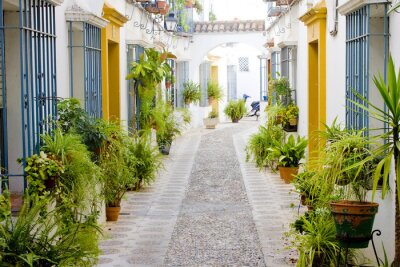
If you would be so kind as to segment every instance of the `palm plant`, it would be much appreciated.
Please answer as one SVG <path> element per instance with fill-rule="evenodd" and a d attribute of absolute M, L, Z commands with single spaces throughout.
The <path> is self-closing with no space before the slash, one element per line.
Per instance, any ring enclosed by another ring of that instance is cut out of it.
<path fill-rule="evenodd" d="M 354 101 L 350 101 L 355 105 L 369 112 L 370 116 L 384 123 L 388 128 L 385 133 L 374 136 L 380 143 L 374 150 L 374 155 L 382 158 L 378 164 L 374 174 L 373 191 L 373 199 L 382 173 L 383 173 L 382 197 L 385 197 L 389 189 L 387 185 L 389 180 L 390 175 L 389 170 L 394 158 L 395 173 L 394 178 L 396 196 L 395 235 L 395 258 L 394 260 L 395 266 L 400 266 L 400 180 L 400 103 L 400 73 L 396 75 L 395 66 L 392 57 L 390 57 L 388 67 L 388 72 L 387 83 L 381 74 L 374 78 L 374 83 L 384 102 L 386 109 L 380 108 L 361 95 L 355 92 L 356 96 L 363 101 L 364 105 Z"/>
<path fill-rule="evenodd" d="M 208 85 L 207 91 L 209 100 L 211 102 L 215 100 L 216 101 L 217 101 L 221 100 L 223 96 L 223 92 L 222 89 L 217 83 L 213 82 L 209 82 Z"/>

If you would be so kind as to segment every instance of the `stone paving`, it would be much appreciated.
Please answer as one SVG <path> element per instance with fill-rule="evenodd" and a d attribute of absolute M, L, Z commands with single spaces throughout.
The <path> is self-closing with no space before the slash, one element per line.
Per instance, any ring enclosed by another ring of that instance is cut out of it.
<path fill-rule="evenodd" d="M 157 182 L 142 192 L 129 192 L 122 206 L 120 220 L 115 223 L 107 223 L 105 227 L 105 240 L 101 242 L 102 255 L 98 266 L 291 266 L 296 254 L 292 251 L 284 248 L 289 244 L 282 237 L 288 226 L 289 221 L 293 219 L 297 211 L 298 197 L 296 193 L 290 193 L 293 187 L 284 184 L 277 174 L 261 172 L 251 163 L 246 163 L 244 148 L 249 135 L 257 130 L 258 123 L 251 121 L 242 121 L 238 124 L 220 124 L 217 130 L 209 130 L 199 129 L 188 133 L 178 139 L 172 148 L 170 156 L 165 158 L 165 169 L 160 174 Z"/>

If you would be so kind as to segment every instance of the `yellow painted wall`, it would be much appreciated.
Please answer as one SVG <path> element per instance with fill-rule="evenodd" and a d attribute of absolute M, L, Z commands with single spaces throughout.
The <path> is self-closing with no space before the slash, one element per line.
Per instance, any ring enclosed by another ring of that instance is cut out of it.
<path fill-rule="evenodd" d="M 308 115 L 309 147 L 309 152 L 310 156 L 317 155 L 322 144 L 321 144 L 319 139 L 313 138 L 313 134 L 317 131 L 323 130 L 326 122 L 326 15 L 327 13 L 325 0 L 321 0 L 312 8 L 299 18 L 307 25 L 308 29 L 307 38 L 308 36 L 308 57 L 309 61 L 308 66 Z"/>
<path fill-rule="evenodd" d="M 103 17 L 111 22 L 102 30 L 102 77 L 103 81 L 102 88 L 102 98 L 103 118 L 108 120 L 113 119 L 118 120 L 120 117 L 120 51 L 119 47 L 120 39 L 120 29 L 127 20 L 125 16 L 121 14 L 115 9 L 107 5 L 104 5 L 103 10 Z"/>

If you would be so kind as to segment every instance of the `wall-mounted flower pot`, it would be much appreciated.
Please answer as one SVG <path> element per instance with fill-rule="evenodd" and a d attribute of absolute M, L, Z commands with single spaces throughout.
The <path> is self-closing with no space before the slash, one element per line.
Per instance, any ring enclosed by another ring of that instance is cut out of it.
<path fill-rule="evenodd" d="M 292 126 L 297 126 L 298 122 L 298 119 L 296 118 L 293 118 L 289 119 L 289 125 Z"/>
<path fill-rule="evenodd" d="M 169 88 L 167 89 L 171 88 L 172 83 L 168 81 L 165 83 L 166 88 Z"/>
<path fill-rule="evenodd" d="M 154 14 L 158 14 L 160 13 L 160 9 L 158 8 L 156 4 L 148 4 L 145 6 L 145 10 L 150 13 Z"/>
<path fill-rule="evenodd" d="M 194 7 L 193 6 L 193 0 L 186 0 L 185 3 L 185 7 L 190 8 Z"/>
<path fill-rule="evenodd" d="M 288 123 L 287 123 L 283 125 L 283 130 L 287 132 L 297 132 L 298 128 L 296 123 L 296 125 L 291 125 Z"/>
<path fill-rule="evenodd" d="M 164 0 L 157 0 L 157 6 L 159 9 L 163 9 L 167 6 L 167 2 Z"/>
<path fill-rule="evenodd" d="M 215 129 L 217 124 L 218 124 L 218 118 L 204 118 L 203 120 L 204 126 L 205 124 L 206 129 Z"/>
<path fill-rule="evenodd" d="M 116 221 L 118 220 L 121 207 L 106 207 L 106 215 L 107 221 Z"/>
<path fill-rule="evenodd" d="M 170 9 L 170 6 L 167 4 L 164 8 L 160 8 L 160 14 L 165 16 L 166 15 L 167 15 Z"/>
<path fill-rule="evenodd" d="M 375 215 L 378 211 L 379 204 L 371 202 L 363 202 L 342 200 L 344 201 L 332 202 L 331 205 L 331 211 L 335 221 L 337 237 L 340 246 L 346 248 L 367 248 L 369 243 L 373 226 Z"/>
<path fill-rule="evenodd" d="M 159 146 L 159 150 L 161 154 L 165 155 L 169 155 L 170 153 L 170 149 L 171 145 L 167 143 L 165 144 L 160 144 Z"/>
<path fill-rule="evenodd" d="M 298 171 L 299 167 L 282 167 L 280 166 L 279 168 L 280 176 L 284 181 L 287 184 L 291 183 L 296 175 L 298 174 Z"/>

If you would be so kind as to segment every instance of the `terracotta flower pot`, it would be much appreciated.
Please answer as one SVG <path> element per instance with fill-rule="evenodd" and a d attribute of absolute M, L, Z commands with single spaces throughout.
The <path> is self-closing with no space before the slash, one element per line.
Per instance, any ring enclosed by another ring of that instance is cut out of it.
<path fill-rule="evenodd" d="M 166 88 L 169 88 L 167 89 L 171 88 L 171 84 L 172 86 L 171 82 L 166 82 L 165 84 Z"/>
<path fill-rule="evenodd" d="M 280 175 L 280 176 L 284 181 L 287 184 L 291 183 L 296 175 L 297 175 L 299 167 L 279 167 Z"/>
<path fill-rule="evenodd" d="M 337 235 L 336 236 L 339 241 L 339 245 L 346 248 L 367 248 L 369 243 L 373 226 L 375 215 L 378 211 L 379 203 L 369 202 L 363 202 L 342 200 L 344 201 L 332 202 L 331 205 L 331 211 L 335 221 Z"/>
<path fill-rule="evenodd" d="M 190 8 L 194 7 L 193 6 L 193 0 L 186 0 L 185 3 L 185 7 Z"/>
<path fill-rule="evenodd" d="M 168 4 L 163 8 L 161 9 L 160 7 L 160 14 L 165 16 L 166 15 L 167 15 L 170 9 L 169 5 Z"/>
<path fill-rule="evenodd" d="M 160 9 L 164 9 L 165 8 L 167 4 L 165 0 L 158 0 L 157 3 L 157 7 Z"/>
<path fill-rule="evenodd" d="M 107 221 L 117 221 L 118 219 L 121 207 L 106 207 L 106 215 Z"/>

